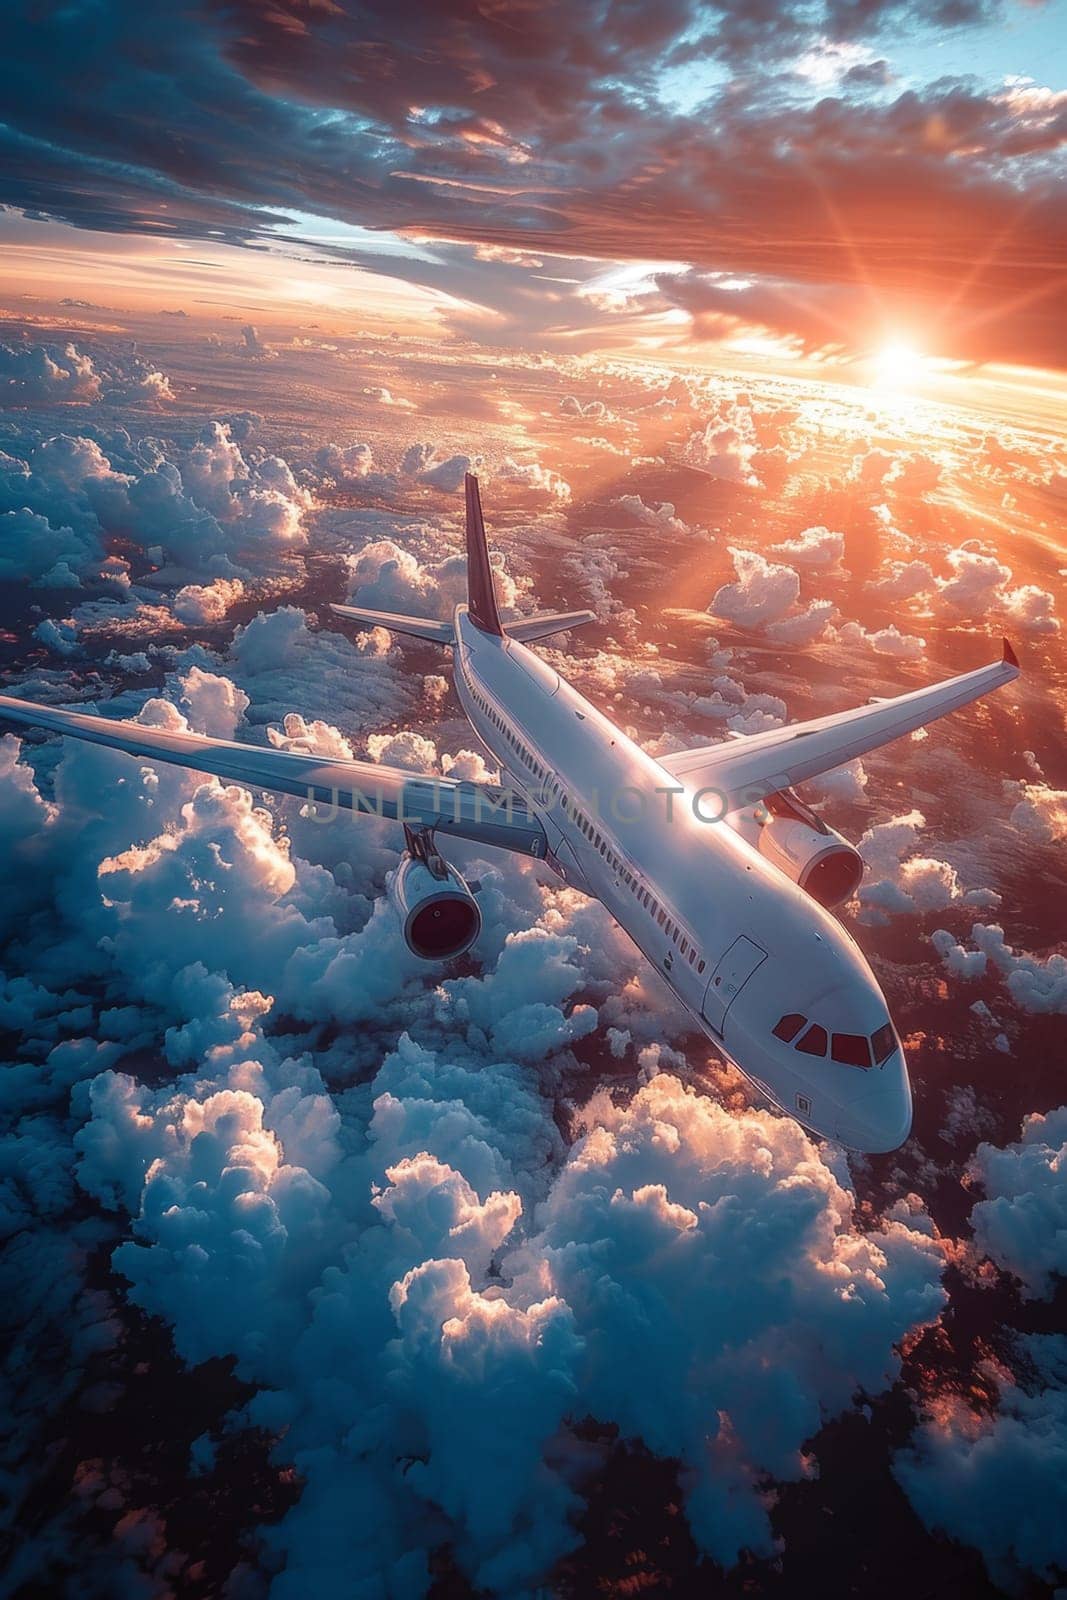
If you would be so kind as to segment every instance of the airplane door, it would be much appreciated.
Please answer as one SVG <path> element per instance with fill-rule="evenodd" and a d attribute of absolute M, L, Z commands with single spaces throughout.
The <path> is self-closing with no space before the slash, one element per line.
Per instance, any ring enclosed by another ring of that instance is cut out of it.
<path fill-rule="evenodd" d="M 767 957 L 767 952 L 746 936 L 741 936 L 735 940 L 722 957 L 713 972 L 706 991 L 702 1009 L 704 1017 L 718 1033 L 722 1034 L 726 1015 L 733 1001 L 748 980 Z"/>

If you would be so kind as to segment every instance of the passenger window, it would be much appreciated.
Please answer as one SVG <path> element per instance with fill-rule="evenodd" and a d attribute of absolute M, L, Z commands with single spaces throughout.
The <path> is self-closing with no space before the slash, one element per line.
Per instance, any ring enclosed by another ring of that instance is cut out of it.
<path fill-rule="evenodd" d="M 698 973 L 702 974 L 705 970 L 706 965 L 705 961 L 702 957 L 698 963 Z"/>
<path fill-rule="evenodd" d="M 875 1032 L 871 1040 L 874 1060 L 877 1065 L 883 1064 L 897 1048 L 898 1042 L 895 1032 L 891 1023 L 887 1022 Z"/>
<path fill-rule="evenodd" d="M 825 1057 L 827 1046 L 827 1034 L 825 1029 L 813 1023 L 798 1041 L 795 1048 L 802 1053 L 813 1056 Z"/>
<path fill-rule="evenodd" d="M 779 1021 L 772 1031 L 775 1036 L 785 1042 L 791 1042 L 799 1032 L 806 1020 L 803 1014 L 785 1014 Z"/>
<path fill-rule="evenodd" d="M 666 913 L 661 907 L 657 914 L 657 920 L 660 927 L 663 927 L 666 920 Z"/>
<path fill-rule="evenodd" d="M 842 1064 L 864 1068 L 869 1068 L 871 1064 L 870 1051 L 866 1036 L 834 1033 L 832 1037 L 831 1056 L 833 1060 Z"/>

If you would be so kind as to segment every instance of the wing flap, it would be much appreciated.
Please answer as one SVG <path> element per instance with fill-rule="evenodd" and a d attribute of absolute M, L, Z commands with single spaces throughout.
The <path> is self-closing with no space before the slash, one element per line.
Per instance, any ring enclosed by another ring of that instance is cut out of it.
<path fill-rule="evenodd" d="M 0 715 L 2 719 L 67 735 L 140 757 L 196 770 L 232 783 L 300 797 L 323 807 L 431 827 L 452 835 L 538 857 L 545 856 L 548 841 L 539 818 L 522 796 L 506 790 L 417 774 L 370 762 L 331 761 L 312 755 L 253 746 L 40 705 L 0 695 Z"/>
<path fill-rule="evenodd" d="M 1017 660 L 1006 641 L 1003 660 L 927 687 L 830 716 L 715 745 L 658 758 L 660 765 L 690 788 L 714 788 L 727 797 L 731 807 L 749 803 L 777 790 L 805 781 L 906 735 L 1013 681 L 1020 674 Z"/>

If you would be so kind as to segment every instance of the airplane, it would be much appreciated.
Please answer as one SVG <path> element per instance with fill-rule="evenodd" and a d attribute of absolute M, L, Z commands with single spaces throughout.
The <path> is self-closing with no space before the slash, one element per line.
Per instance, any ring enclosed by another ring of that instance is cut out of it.
<path fill-rule="evenodd" d="M 801 800 L 794 786 L 895 740 L 1014 680 L 1020 664 L 1006 639 L 1001 660 L 936 684 L 835 714 L 656 758 L 649 755 L 528 646 L 597 618 L 589 610 L 501 620 L 476 477 L 466 475 L 467 600 L 444 622 L 333 604 L 340 617 L 451 648 L 456 692 L 472 727 L 512 780 L 510 787 L 487 786 L 143 726 L 0 696 L 0 717 L 200 771 L 238 784 L 305 797 L 311 808 L 383 816 L 404 826 L 405 850 L 387 885 L 409 949 L 426 960 L 447 960 L 470 950 L 482 927 L 476 894 L 439 850 L 439 835 L 459 837 L 541 860 L 565 883 L 602 902 L 714 1045 L 768 1099 L 812 1133 L 864 1153 L 887 1153 L 902 1145 L 911 1131 L 912 1099 L 904 1052 L 880 986 L 858 945 L 831 911 L 854 895 L 864 871 L 860 853 Z"/>

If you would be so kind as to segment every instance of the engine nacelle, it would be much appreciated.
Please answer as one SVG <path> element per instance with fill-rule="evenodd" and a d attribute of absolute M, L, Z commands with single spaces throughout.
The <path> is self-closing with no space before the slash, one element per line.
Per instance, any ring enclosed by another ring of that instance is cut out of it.
<path fill-rule="evenodd" d="M 425 960 L 445 960 L 463 954 L 473 945 L 481 930 L 481 914 L 473 894 L 462 876 L 438 854 L 432 851 L 422 854 L 405 853 L 388 886 L 389 897 L 401 921 L 404 939 L 412 953 Z"/>
<path fill-rule="evenodd" d="M 822 905 L 833 908 L 854 895 L 862 879 L 864 864 L 859 852 L 839 833 L 824 822 L 789 789 L 768 796 L 756 806 L 748 806 L 728 814 L 725 820 L 766 858 Z"/>

